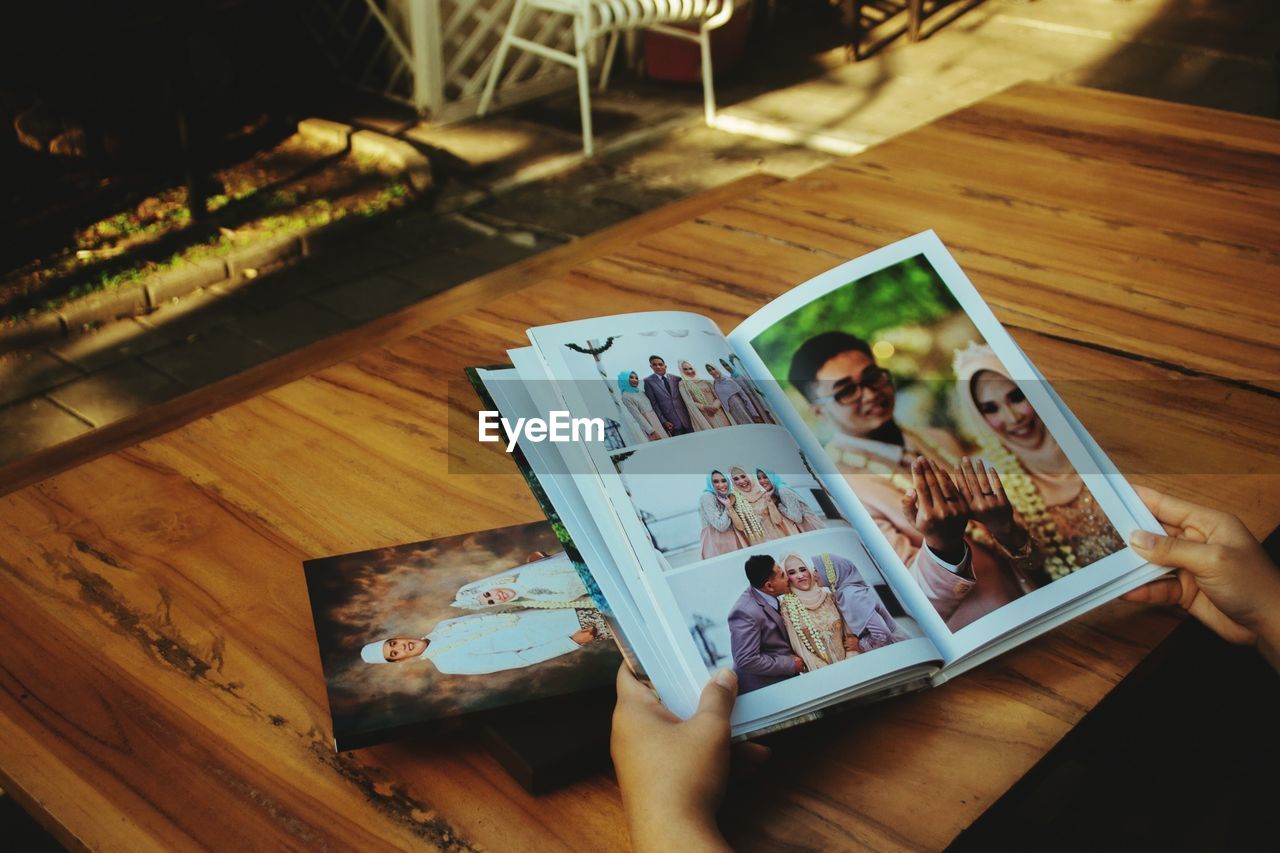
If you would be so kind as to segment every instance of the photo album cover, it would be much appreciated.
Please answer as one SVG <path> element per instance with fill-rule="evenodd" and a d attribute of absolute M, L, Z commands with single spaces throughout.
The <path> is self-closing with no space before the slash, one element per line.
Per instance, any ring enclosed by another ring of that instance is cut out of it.
<path fill-rule="evenodd" d="M 1134 529 L 1161 530 L 1127 482 L 1003 328 L 935 234 L 927 231 L 846 263 L 792 289 L 725 334 L 708 317 L 670 310 L 596 318 L 529 329 L 530 346 L 509 351 L 511 366 L 469 370 L 483 400 L 511 423 L 560 411 L 604 425 L 593 441 L 549 441 L 518 434 L 516 461 L 573 544 L 605 606 L 596 634 L 584 647 L 574 637 L 593 623 L 565 611 L 531 667 L 586 667 L 607 628 L 630 666 L 649 681 L 672 712 L 688 717 L 710 675 L 726 665 L 738 672 L 741 695 L 732 718 L 738 737 L 810 719 L 826 707 L 935 685 L 1160 575 L 1125 544 Z M 434 604 L 448 590 L 417 580 L 432 608 L 421 608 L 353 579 L 313 588 L 330 687 L 336 724 L 354 725 L 475 699 L 465 679 L 524 676 L 446 674 L 448 666 L 420 668 L 442 690 L 408 691 L 404 664 L 355 666 L 363 657 L 418 654 L 414 638 L 427 638 L 453 605 Z M 354 569 L 337 558 L 308 568 L 308 583 Z M 511 619 L 521 619 L 516 598 L 495 603 Z M 475 580 L 507 570 L 491 561 Z"/>
<path fill-rule="evenodd" d="M 304 569 L 329 700 L 336 749 L 343 750 L 386 741 L 430 721 L 572 693 L 611 683 L 621 660 L 611 627 L 589 590 L 589 583 L 549 522 L 542 521 L 382 549 L 305 561 Z"/>

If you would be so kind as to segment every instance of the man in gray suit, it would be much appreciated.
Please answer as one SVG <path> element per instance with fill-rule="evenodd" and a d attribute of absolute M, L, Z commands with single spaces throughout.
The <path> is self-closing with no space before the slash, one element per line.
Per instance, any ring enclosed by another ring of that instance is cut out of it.
<path fill-rule="evenodd" d="M 750 586 L 736 601 L 729 614 L 728 620 L 732 658 L 739 680 L 739 694 L 746 693 L 784 680 L 804 671 L 804 663 L 790 648 L 777 598 L 788 592 L 791 587 L 785 571 L 769 555 L 754 555 L 746 561 L 745 570 Z"/>
<path fill-rule="evenodd" d="M 667 376 L 667 369 L 664 359 L 656 355 L 651 355 L 649 359 L 652 374 L 644 379 L 644 392 L 670 436 L 692 433 L 692 422 L 685 403 L 679 392 L 680 376 Z"/>

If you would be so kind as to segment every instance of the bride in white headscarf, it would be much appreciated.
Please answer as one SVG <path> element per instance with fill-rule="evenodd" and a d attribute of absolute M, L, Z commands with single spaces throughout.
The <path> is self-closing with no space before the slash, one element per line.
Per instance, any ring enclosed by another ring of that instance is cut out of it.
<path fill-rule="evenodd" d="M 452 607 L 464 610 L 484 610 L 495 607 L 507 607 L 511 609 L 561 609 L 594 607 L 584 584 L 568 555 L 562 552 L 465 585 L 457 591 Z"/>
<path fill-rule="evenodd" d="M 552 556 L 535 555 L 534 561 L 460 587 L 451 606 L 462 610 L 477 611 L 438 623 L 427 636 L 391 637 L 367 643 L 361 650 L 361 658 L 368 664 L 397 663 L 417 659 L 432 661 L 441 673 L 475 675 L 528 666 L 562 655 L 592 641 L 610 639 L 613 635 L 568 555 L 562 552 Z"/>
<path fill-rule="evenodd" d="M 414 660 L 430 660 L 441 674 L 480 675 L 529 666 L 566 654 L 601 637 L 595 628 L 581 619 L 581 611 L 559 609 L 551 610 L 477 613 L 446 620 L 437 625 L 425 636 L 394 636 L 371 641 L 361 648 L 360 657 L 367 664 L 403 663 Z"/>
<path fill-rule="evenodd" d="M 954 354 L 953 367 L 958 383 L 959 401 L 985 457 L 998 474 L 989 481 L 990 490 L 983 488 L 986 472 L 974 466 L 978 478 L 974 483 L 983 495 L 1004 493 L 1014 512 L 1016 523 L 1026 531 L 1030 543 L 1020 555 L 1009 555 L 1016 571 L 1023 573 L 1036 585 L 1042 585 L 1067 575 L 1124 547 L 1124 542 L 1068 458 L 994 352 L 986 345 L 974 343 Z M 958 473 L 962 482 L 969 473 L 967 469 Z"/>
<path fill-rule="evenodd" d="M 834 592 L 821 584 L 809 563 L 800 554 L 788 553 L 780 560 L 790 582 L 790 590 L 779 598 L 779 611 L 782 616 L 788 640 L 795 654 L 801 658 L 810 672 L 859 653 L 856 643 L 856 637 L 852 637 L 840 611 Z"/>

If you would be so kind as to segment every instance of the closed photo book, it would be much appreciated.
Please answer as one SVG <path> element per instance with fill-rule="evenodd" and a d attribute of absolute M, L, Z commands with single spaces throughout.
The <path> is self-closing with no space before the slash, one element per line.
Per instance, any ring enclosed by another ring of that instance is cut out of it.
<path fill-rule="evenodd" d="M 595 598 L 590 577 L 554 521 L 541 521 L 368 551 L 308 560 L 303 565 L 332 720 L 334 748 L 340 752 L 432 730 L 442 719 L 466 717 L 499 724 L 498 708 L 526 717 L 563 706 L 569 719 L 580 698 L 611 688 L 621 658 Z M 560 753 L 572 748 L 572 733 L 558 732 L 550 751 Z"/>
<path fill-rule="evenodd" d="M 852 260 L 790 290 L 726 333 L 706 316 L 668 311 L 602 317 L 530 329 L 530 346 L 509 351 L 511 365 L 468 370 L 488 409 L 499 411 L 515 458 L 586 571 L 601 615 L 632 668 L 650 681 L 665 704 L 679 716 L 691 715 L 708 677 L 724 666 L 736 670 L 741 692 L 732 720 L 734 736 L 746 736 L 812 718 L 832 706 L 933 686 L 1162 574 L 1126 546 L 1134 529 L 1161 530 L 1135 492 L 1004 329 L 937 237 L 928 231 Z M 524 425 L 558 414 L 583 435 L 556 442 Z"/>

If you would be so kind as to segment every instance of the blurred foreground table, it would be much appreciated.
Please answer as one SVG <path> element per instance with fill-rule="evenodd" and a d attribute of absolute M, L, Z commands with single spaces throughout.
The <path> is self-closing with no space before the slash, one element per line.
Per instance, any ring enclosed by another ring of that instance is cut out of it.
<path fill-rule="evenodd" d="M 709 313 L 727 329 L 772 297 L 839 262 L 928 227 L 936 228 L 1000 318 L 1132 479 L 1235 511 L 1260 535 L 1280 517 L 1280 355 L 1274 339 L 1280 300 L 1280 123 L 1075 88 L 1025 84 L 810 175 L 784 182 L 761 175 L 643 216 L 0 470 L 0 785 L 67 844 L 119 849 L 433 846 L 452 849 L 620 849 L 628 846 L 617 788 L 606 773 L 537 799 L 526 794 L 478 747 L 457 736 L 428 736 L 338 756 L 332 752 L 324 687 L 300 564 L 302 560 L 537 519 L 540 512 L 513 467 L 489 475 L 450 473 L 450 460 L 475 448 L 473 404 L 457 391 L 463 366 L 499 362 L 529 326 L 607 313 L 680 308 Z M 939 689 L 840 714 L 800 730 L 768 775 L 730 804 L 723 823 L 735 847 L 941 848 L 974 820 L 1103 698 L 1178 622 L 1172 615 L 1115 602 Z"/>

